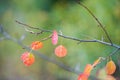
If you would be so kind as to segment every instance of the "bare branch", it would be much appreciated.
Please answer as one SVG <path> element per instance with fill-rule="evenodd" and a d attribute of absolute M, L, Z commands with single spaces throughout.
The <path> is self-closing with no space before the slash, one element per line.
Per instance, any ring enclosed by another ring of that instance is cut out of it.
<path fill-rule="evenodd" d="M 2 41 L 6 39 L 5 37 L 0 37 L 0 41 Z"/>
<path fill-rule="evenodd" d="M 49 35 L 49 36 L 40 40 L 41 41 L 45 41 L 51 38 L 52 36 L 53 35 Z"/>
<path fill-rule="evenodd" d="M 111 56 L 118 52 L 120 49 L 120 48 L 118 48 L 112 52 L 109 56 Z"/>
<path fill-rule="evenodd" d="M 23 41 L 26 37 L 26 35 L 24 34 L 20 37 L 20 41 Z"/>
<path fill-rule="evenodd" d="M 99 25 L 105 33 L 107 37 L 111 44 L 112 45 L 113 45 L 112 40 L 110 38 L 110 36 L 109 36 L 107 31 L 102 24 L 94 14 L 83 4 L 79 1 L 78 4 L 79 4 L 86 9 L 95 20 Z"/>
<path fill-rule="evenodd" d="M 44 32 L 53 32 L 49 30 L 39 29 L 41 28 L 36 28 L 26 24 L 19 21 L 15 20 L 17 23 L 25 26 L 32 29 L 38 30 Z M 39 33 L 38 32 L 38 34 L 39 34 Z"/>
<path fill-rule="evenodd" d="M 116 48 L 120 48 L 120 46 L 115 44 L 110 45 L 112 44 L 110 43 L 99 40 L 96 39 L 92 40 L 85 40 L 72 37 L 63 35 L 62 33 L 62 36 L 59 32 L 58 36 L 68 39 L 80 42 L 95 42 L 106 45 L 111 46 Z M 38 28 L 33 27 L 24 23 L 20 22 L 16 20 L 17 23 L 30 28 L 33 29 L 40 30 L 41 33 L 41 31 L 44 32 L 48 32 L 52 33 L 52 31 L 50 30 L 46 30 Z M 37 34 L 36 32 L 35 34 Z"/>
<path fill-rule="evenodd" d="M 72 37 L 63 35 L 63 34 L 60 33 L 57 35 L 63 38 L 72 40 L 77 41 L 80 43 L 83 42 L 95 42 L 109 46 L 115 47 L 116 49 L 116 50 L 112 52 L 109 56 L 111 56 L 116 53 L 118 53 L 116 52 L 120 50 L 120 46 L 112 43 L 112 46 L 111 43 L 105 42 L 102 40 L 103 41 L 95 39 L 93 40 L 84 40 Z M 51 33 L 53 32 L 49 30 L 45 30 L 33 27 L 26 24 L 22 23 L 18 21 L 16 21 L 16 22 L 30 28 L 39 30 L 43 32 L 51 32 Z M 52 37 L 50 36 L 47 38 L 43 39 L 43 41 L 48 39 Z M 27 25 L 28 26 L 26 26 L 26 25 Z M 37 33 L 36 32 L 36 34 L 37 34 Z M 107 59 L 107 58 L 106 57 L 106 59 Z"/>

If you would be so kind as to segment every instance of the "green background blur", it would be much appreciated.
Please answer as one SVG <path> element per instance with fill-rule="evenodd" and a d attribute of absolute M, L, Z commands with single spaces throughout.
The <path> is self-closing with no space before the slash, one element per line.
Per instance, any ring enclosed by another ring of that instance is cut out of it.
<path fill-rule="evenodd" d="M 105 41 L 108 41 L 104 33 L 101 29 L 96 22 L 87 11 L 73 0 L 0 0 L 0 23 L 9 34 L 15 38 L 20 39 L 21 35 L 26 35 L 26 37 L 23 41 L 24 44 L 28 46 L 34 41 L 47 37 L 51 34 L 49 33 L 42 34 L 37 36 L 29 33 L 24 30 L 23 26 L 15 22 L 15 20 L 25 23 L 32 26 L 37 27 L 48 30 L 52 30 L 56 29 L 59 33 L 60 30 L 65 35 L 87 40 L 95 39 L 99 39 L 100 41 L 102 37 L 103 37 Z M 36 61 L 33 65 L 29 67 L 25 67 L 23 63 L 21 62 L 20 57 L 22 53 L 26 51 L 27 50 L 22 49 L 22 47 L 15 43 L 9 40 L 1 40 L 0 43 L 0 80 L 77 80 L 77 75 L 73 73 L 64 70 L 55 65 L 44 60 L 35 55 L 36 59 Z M 86 64 L 90 63 L 92 64 L 97 58 L 101 56 L 105 57 L 111 53 L 114 49 L 113 47 L 108 46 L 97 43 L 84 43 L 76 44 L 79 42 L 61 38 L 59 38 L 59 42 L 57 45 L 63 44 L 68 50 L 68 54 L 67 56 L 63 58 L 59 58 L 54 55 L 54 48 L 57 47 L 52 45 L 51 40 L 44 41 L 44 47 L 39 51 L 51 58 L 57 59 L 59 61 L 63 62 L 64 64 L 76 69 L 77 70 L 82 72 Z M 110 35 L 111 39 L 114 43 L 119 45 L 120 43 L 120 1 L 118 0 L 82 0 L 82 1 L 97 17 L 105 27 Z M 93 70 L 91 75 L 96 75 L 97 68 L 104 67 L 106 62 L 102 62 L 98 67 Z M 113 56 L 113 60 L 117 63 L 117 61 L 120 55 L 119 53 L 116 53 L 118 54 Z M 1 38 L 5 37 L 0 34 Z"/>

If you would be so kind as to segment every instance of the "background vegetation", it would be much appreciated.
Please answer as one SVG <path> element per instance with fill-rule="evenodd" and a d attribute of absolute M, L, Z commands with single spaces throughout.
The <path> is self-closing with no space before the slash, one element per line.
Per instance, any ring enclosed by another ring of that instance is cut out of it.
<path fill-rule="evenodd" d="M 52 30 L 56 29 L 57 31 L 61 31 L 65 35 L 72 36 L 81 39 L 96 39 L 101 40 L 103 36 L 104 40 L 104 41 L 108 41 L 104 33 L 87 11 L 73 0 L 1 0 L 0 3 L 0 23 L 9 34 L 14 37 L 18 39 L 23 35 L 27 35 L 23 42 L 24 44 L 28 46 L 34 41 L 39 40 L 49 35 L 49 33 L 42 34 L 37 36 L 29 33 L 24 30 L 23 26 L 15 22 L 15 20 L 17 20 L 25 23 L 32 26 L 41 28 L 43 29 Z M 77 80 L 78 76 L 78 75 L 75 74 L 64 70 L 60 68 L 54 64 L 48 62 L 36 56 L 36 60 L 35 64 L 29 67 L 25 67 L 21 61 L 20 58 L 21 54 L 25 51 L 22 47 L 13 42 L 9 40 L 2 40 L 3 37 L 1 33 L 0 36 L 0 80 Z M 96 43 L 83 43 L 77 44 L 78 42 L 62 38 L 59 38 L 59 42 L 58 45 L 63 44 L 68 50 L 68 54 L 67 56 L 63 58 L 59 58 L 54 55 L 54 49 L 56 46 L 51 45 L 51 40 L 44 41 L 44 47 L 39 51 L 46 55 L 50 57 L 58 60 L 64 63 L 64 64 L 74 68 L 77 70 L 82 72 L 86 64 L 91 63 L 93 63 L 97 58 L 101 56 L 105 57 L 111 53 L 114 49 L 113 47 L 108 46 Z M 120 39 L 119 34 L 120 36 L 120 1 L 118 0 L 82 0 L 82 1 L 97 17 L 105 27 L 107 30 L 110 36 L 112 41 L 116 44 L 120 45 Z M 105 66 L 106 62 L 103 62 L 92 71 L 92 75 L 96 75 L 96 71 L 100 68 Z M 116 62 L 117 66 L 119 67 L 118 62 L 120 59 L 120 53 L 115 54 L 112 59 Z M 118 73 L 115 75 L 120 75 Z M 119 69 L 118 67 L 118 71 L 120 72 Z"/>

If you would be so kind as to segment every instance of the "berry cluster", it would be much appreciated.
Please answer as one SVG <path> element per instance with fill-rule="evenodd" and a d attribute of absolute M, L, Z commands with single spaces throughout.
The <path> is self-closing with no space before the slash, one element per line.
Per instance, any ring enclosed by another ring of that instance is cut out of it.
<path fill-rule="evenodd" d="M 32 43 L 30 47 L 31 48 L 30 52 L 24 52 L 21 56 L 21 59 L 23 63 L 27 66 L 28 66 L 32 65 L 35 61 L 35 57 L 31 52 L 33 50 L 38 50 L 42 48 L 43 47 L 43 43 L 39 41 L 36 41 L 32 42 Z M 89 77 L 91 72 L 94 68 L 95 66 L 101 62 L 102 58 L 103 57 L 99 57 L 93 64 L 87 64 L 83 72 L 83 73 L 80 74 L 78 78 L 78 80 L 88 80 Z M 108 61 L 105 67 L 106 76 L 105 76 L 103 80 L 108 80 L 110 77 L 110 80 L 115 80 L 113 76 L 111 76 L 115 71 L 116 70 L 116 66 L 114 62 L 113 62 L 111 58 L 110 57 L 109 63 Z M 64 46 L 60 44 L 61 45 L 59 45 L 55 48 L 54 52 L 57 57 L 65 57 L 67 54 L 67 50 Z M 51 40 L 53 45 L 56 45 L 58 42 L 58 34 L 56 30 L 54 30 L 51 36 Z"/>
<path fill-rule="evenodd" d="M 35 61 L 35 57 L 34 56 L 31 52 L 33 50 L 37 50 L 43 47 L 43 43 L 39 41 L 34 41 L 36 42 L 32 42 L 31 47 L 31 51 L 29 52 L 25 52 L 21 55 L 21 59 L 23 63 L 27 66 L 28 66 L 32 65 Z"/>
<path fill-rule="evenodd" d="M 101 77 L 100 75 L 100 80 L 115 80 L 115 78 L 111 75 L 114 74 L 115 70 L 116 70 L 116 66 L 114 62 L 113 62 L 111 58 L 110 62 L 109 60 L 106 65 L 104 70 L 105 72 L 105 73 L 104 77 Z M 100 62 L 102 58 L 101 57 L 99 58 L 91 65 L 92 64 L 87 64 L 85 68 L 83 73 L 79 75 L 78 80 L 88 80 L 89 75 L 90 77 L 90 71 L 91 73 L 92 69 L 94 69 L 95 66 L 100 63 Z M 101 72 L 98 72 L 98 76 L 100 73 Z"/>
<path fill-rule="evenodd" d="M 34 56 L 31 52 L 33 50 L 38 50 L 42 48 L 43 47 L 43 43 L 39 41 L 36 41 L 32 42 L 32 43 L 30 47 L 31 48 L 30 52 L 25 52 L 21 55 L 21 59 L 23 63 L 27 66 L 28 66 L 32 65 L 35 61 L 35 57 Z M 67 54 L 67 49 L 62 45 L 60 45 L 56 47 L 54 53 L 55 51 L 55 55 L 59 57 L 65 57 Z M 58 42 L 58 34 L 56 30 L 54 30 L 51 37 L 52 43 L 54 45 L 56 45 Z"/>

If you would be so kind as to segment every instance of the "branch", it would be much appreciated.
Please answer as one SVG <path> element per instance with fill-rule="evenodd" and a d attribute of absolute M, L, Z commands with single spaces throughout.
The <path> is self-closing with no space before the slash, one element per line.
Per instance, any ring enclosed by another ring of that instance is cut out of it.
<path fill-rule="evenodd" d="M 14 21 L 17 22 L 19 24 L 24 25 L 25 28 L 25 26 L 32 29 L 39 30 L 41 32 L 51 32 L 53 31 L 42 29 L 34 27 L 31 26 L 26 24 L 16 20 Z"/>
<path fill-rule="evenodd" d="M 110 36 L 109 36 L 107 31 L 102 24 L 94 14 L 83 4 L 79 1 L 78 4 L 79 4 L 89 12 L 91 16 L 92 16 L 102 29 L 106 35 L 111 44 L 112 45 L 113 45 L 112 40 L 110 38 Z"/>
<path fill-rule="evenodd" d="M 5 40 L 5 37 L 0 37 L 0 41 L 1 41 Z"/>
<path fill-rule="evenodd" d="M 66 36 L 62 34 L 58 34 L 58 36 L 63 37 L 63 38 L 72 40 L 80 42 L 95 42 L 106 45 L 111 46 L 116 48 L 120 48 L 120 46 L 112 43 L 112 46 L 111 43 L 102 41 L 100 40 L 95 39 L 93 40 L 87 40 L 79 39 L 74 37 Z M 42 33 L 47 32 L 53 33 L 52 32 L 51 30 L 47 30 L 33 27 L 24 23 L 20 22 L 16 20 L 17 23 L 23 25 L 25 27 L 27 27 L 33 29 L 39 30 L 40 32 L 36 33 L 32 33 L 35 34 L 39 34 L 41 31 Z M 30 33 L 31 33 L 31 32 L 30 31 Z"/>
<path fill-rule="evenodd" d="M 118 52 L 120 49 L 120 48 L 118 48 L 112 52 L 109 56 L 111 56 Z"/>
<path fill-rule="evenodd" d="M 73 73 L 78 75 L 82 73 L 78 71 L 76 71 L 76 70 L 72 68 L 67 66 L 61 62 L 58 61 L 52 58 L 49 58 L 49 57 L 45 55 L 40 52 L 36 51 L 33 51 L 31 52 L 37 55 L 41 58 L 51 63 L 52 63 L 65 70 Z M 4 30 L 2 26 L 0 24 L 0 31 L 6 39 L 10 40 L 16 43 L 28 51 L 32 50 L 31 49 L 23 44 L 22 44 L 21 40 L 19 40 L 13 37 L 6 32 Z M 118 48 L 110 54 L 110 56 L 116 53 L 120 50 L 120 48 Z M 91 80 L 92 78 L 96 80 L 97 80 L 96 77 L 92 76 L 90 76 Z M 91 41 L 87 41 L 86 39 L 86 42 L 95 42 L 99 40 Z M 70 38 L 62 35 L 60 35 L 61 37 L 68 38 L 68 39 Z M 110 45 L 110 43 L 104 43 L 102 44 L 106 44 Z M 77 40 L 75 39 L 73 38 L 73 40 Z M 72 39 L 71 36 L 70 39 Z M 106 59 L 101 59 L 104 60 Z M 49 35 L 49 37 L 50 37 L 50 36 Z M 82 41 L 82 40 L 81 39 L 81 41 Z M 115 46 L 116 46 L 116 45 L 115 44 Z M 119 47 L 119 46 L 118 45 L 118 47 Z"/>
<path fill-rule="evenodd" d="M 51 63 L 55 64 L 61 68 L 67 71 L 74 73 L 78 75 L 81 73 L 72 68 L 67 66 L 61 62 L 58 61 L 52 58 L 49 58 L 49 57 L 45 55 L 40 52 L 36 51 L 33 51 L 31 52 L 37 55 L 41 58 Z M 21 40 L 19 40 L 15 38 L 14 38 L 6 32 L 4 30 L 2 26 L 0 24 L 0 30 L 2 30 L 2 32 L 0 31 L 6 39 L 10 40 L 16 43 L 28 51 L 32 50 L 31 49 L 23 44 L 22 44 Z"/>

